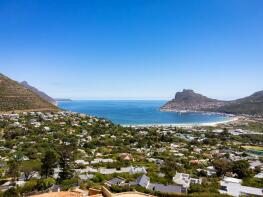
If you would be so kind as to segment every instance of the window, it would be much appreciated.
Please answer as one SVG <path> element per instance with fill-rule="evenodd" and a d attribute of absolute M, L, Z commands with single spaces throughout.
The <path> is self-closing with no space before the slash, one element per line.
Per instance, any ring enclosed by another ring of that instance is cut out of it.
<path fill-rule="evenodd" d="M 227 186 L 222 186 L 221 185 L 220 190 L 227 191 Z"/>

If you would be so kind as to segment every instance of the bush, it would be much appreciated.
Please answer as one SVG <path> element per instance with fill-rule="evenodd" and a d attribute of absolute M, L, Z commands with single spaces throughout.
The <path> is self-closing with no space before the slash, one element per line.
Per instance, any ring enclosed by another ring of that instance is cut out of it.
<path fill-rule="evenodd" d="M 19 193 L 16 188 L 13 187 L 4 192 L 3 197 L 19 197 Z"/>
<path fill-rule="evenodd" d="M 204 189 L 203 185 L 197 184 L 191 184 L 191 185 L 188 192 L 191 193 L 200 192 L 204 192 L 205 191 L 205 187 Z"/>
<path fill-rule="evenodd" d="M 27 181 L 24 186 L 19 188 L 20 193 L 26 193 L 36 190 L 37 188 L 38 181 L 34 179 Z"/>
<path fill-rule="evenodd" d="M 130 189 L 128 185 L 126 186 L 121 187 L 117 185 L 112 185 L 114 186 L 111 186 L 110 190 L 114 193 L 118 193 L 130 191 Z"/>
<path fill-rule="evenodd" d="M 62 181 L 60 185 L 62 188 L 62 190 L 67 190 L 71 188 L 72 187 L 74 187 L 78 185 L 79 179 L 77 178 L 73 178 L 71 179 L 67 179 Z"/>
<path fill-rule="evenodd" d="M 90 181 L 92 180 L 88 180 L 86 181 L 81 183 L 80 185 L 80 189 L 86 189 L 93 188 L 95 186 L 94 182 Z"/>
<path fill-rule="evenodd" d="M 55 179 L 51 178 L 46 178 L 48 179 L 39 179 L 37 182 L 37 188 L 39 191 L 44 190 L 52 186 L 52 185 L 56 183 Z"/>
<path fill-rule="evenodd" d="M 93 179 L 92 177 L 92 181 L 94 181 L 96 183 L 100 183 L 104 181 L 105 180 L 105 176 L 99 173 L 95 173 Z"/>
<path fill-rule="evenodd" d="M 215 193 L 206 192 L 204 193 L 198 193 L 187 195 L 190 197 L 231 197 L 229 195 L 221 194 L 217 193 L 219 194 Z"/>
<path fill-rule="evenodd" d="M 254 187 L 261 188 L 263 188 L 263 179 L 257 178 L 247 178 L 243 179 L 242 185 Z"/>

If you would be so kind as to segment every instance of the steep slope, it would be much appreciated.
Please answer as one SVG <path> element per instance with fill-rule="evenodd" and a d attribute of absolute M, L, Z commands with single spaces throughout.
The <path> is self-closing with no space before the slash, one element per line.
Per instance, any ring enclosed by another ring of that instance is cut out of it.
<path fill-rule="evenodd" d="M 242 114 L 259 115 L 263 115 L 263 91 L 256 92 L 250 96 L 244 98 L 231 101 L 222 101 L 214 99 L 208 98 L 200 94 L 198 94 L 191 90 L 183 90 L 183 92 L 176 93 L 175 98 L 168 102 L 163 106 L 161 108 L 162 111 L 200 111 L 215 112 L 219 112 L 235 114 Z"/>
<path fill-rule="evenodd" d="M 29 82 L 24 81 L 20 83 L 22 85 L 27 88 L 31 90 L 45 100 L 54 105 L 57 105 L 56 99 L 55 101 L 52 97 L 49 96 L 45 93 L 32 86 L 27 83 Z"/>
<path fill-rule="evenodd" d="M 240 99 L 232 101 L 227 104 L 223 106 L 218 109 L 219 112 L 229 113 L 238 114 L 244 114 L 259 115 L 259 114 L 263 115 L 263 91 L 260 91 L 255 93 L 250 96 Z"/>
<path fill-rule="evenodd" d="M 26 88 L 17 82 L 12 80 L 5 76 L 1 74 L 0 75 L 0 112 L 4 112 L 29 110 L 36 111 L 58 111 L 59 109 L 55 106 L 48 102 L 43 99 L 35 93 L 29 89 Z"/>
<path fill-rule="evenodd" d="M 210 109 L 217 108 L 221 106 L 225 105 L 226 101 L 221 101 L 214 99 L 212 99 L 196 93 L 192 90 L 187 90 L 185 89 L 181 92 L 177 92 L 174 99 L 173 99 L 160 108 L 162 109 L 160 110 L 167 111 L 207 111 Z"/>

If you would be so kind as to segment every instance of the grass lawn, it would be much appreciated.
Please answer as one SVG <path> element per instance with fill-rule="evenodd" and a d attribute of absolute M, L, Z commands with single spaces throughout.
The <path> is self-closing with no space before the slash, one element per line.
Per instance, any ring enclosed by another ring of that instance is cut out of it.
<path fill-rule="evenodd" d="M 248 150 L 254 150 L 259 151 L 263 151 L 263 147 L 259 146 L 241 146 L 244 148 Z"/>

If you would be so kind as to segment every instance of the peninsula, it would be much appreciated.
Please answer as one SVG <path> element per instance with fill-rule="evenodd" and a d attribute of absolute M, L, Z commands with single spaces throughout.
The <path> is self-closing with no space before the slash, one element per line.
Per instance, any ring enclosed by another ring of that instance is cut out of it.
<path fill-rule="evenodd" d="M 184 89 L 182 92 L 177 92 L 174 98 L 161 107 L 161 111 L 182 112 L 214 112 L 232 114 L 263 115 L 263 91 L 256 92 L 250 96 L 243 98 L 235 100 L 229 101 L 225 101 L 213 99 L 194 92 L 193 90 Z"/>

